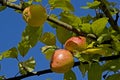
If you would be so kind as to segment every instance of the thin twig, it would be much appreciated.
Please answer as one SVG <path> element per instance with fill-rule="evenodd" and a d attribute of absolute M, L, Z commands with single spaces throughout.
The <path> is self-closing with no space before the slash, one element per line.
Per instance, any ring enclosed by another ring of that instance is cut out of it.
<path fill-rule="evenodd" d="M 47 70 L 44 70 L 36 72 L 27 73 L 26 75 L 16 76 L 18 77 L 12 77 L 4 80 L 20 80 L 24 78 L 26 78 L 32 76 L 39 75 L 37 76 L 48 73 L 52 73 L 53 72 L 49 69 L 45 69 Z"/>
<path fill-rule="evenodd" d="M 59 20 L 52 17 L 48 16 L 47 20 L 54 23 L 59 25 L 64 28 L 73 32 L 79 35 L 84 35 L 84 36 L 86 35 L 81 32 L 81 31 L 74 28 L 72 28 L 74 27 L 70 25 Z M 23 11 L 24 9 L 20 6 L 16 4 L 12 3 L 7 3 L 3 5 L 5 5 L 5 6 L 15 9 Z M 0 3 L 3 4 L 3 0 L 0 0 Z"/>
<path fill-rule="evenodd" d="M 0 0 L 0 4 L 1 4 L 8 7 L 19 10 L 23 10 L 23 9 L 21 5 L 13 4 L 15 3 L 10 3 L 5 0 Z"/>
<path fill-rule="evenodd" d="M 50 16 L 48 16 L 47 20 L 56 24 L 62 27 L 67 29 L 68 30 L 73 32 L 79 35 L 84 35 L 85 36 L 85 34 L 84 34 L 79 30 L 78 30 L 72 26 L 59 20 L 54 18 Z"/>
<path fill-rule="evenodd" d="M 45 70 L 44 70 L 36 72 L 29 73 L 25 75 L 21 75 L 19 76 L 6 79 L 4 80 L 18 80 L 32 76 L 39 75 L 37 76 L 49 73 L 52 73 L 51 69 L 47 69 Z M 98 60 L 100 61 L 104 61 L 113 60 L 120 58 L 120 55 L 112 55 L 114 56 L 102 57 Z M 73 67 L 75 67 L 80 65 L 80 61 L 76 62 L 75 62 Z M 88 64 L 88 62 L 83 62 L 83 64 Z"/>
<path fill-rule="evenodd" d="M 101 2 L 100 8 L 104 13 L 106 16 L 107 17 L 109 18 L 108 22 L 109 20 L 109 23 L 114 30 L 119 32 L 120 34 L 120 30 L 118 25 L 115 21 L 111 15 L 109 10 L 104 2 L 104 0 L 97 0 Z"/>
<path fill-rule="evenodd" d="M 117 24 L 119 17 L 119 13 L 116 13 L 115 25 L 116 24 Z"/>

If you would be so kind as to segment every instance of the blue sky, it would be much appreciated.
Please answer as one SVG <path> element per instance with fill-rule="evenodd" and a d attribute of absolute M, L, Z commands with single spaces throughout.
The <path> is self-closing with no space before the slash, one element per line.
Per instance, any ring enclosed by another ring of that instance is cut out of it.
<path fill-rule="evenodd" d="M 7 9 L 1 12 L 0 13 L 0 53 L 13 47 L 13 46 L 17 46 L 18 42 L 21 40 L 21 36 L 23 31 L 25 28 L 26 24 L 24 20 L 22 19 L 22 15 L 18 13 L 14 12 L 14 10 L 9 8 L 7 8 Z M 33 56 L 37 62 L 36 61 L 36 66 L 35 71 L 43 70 L 46 69 L 50 68 L 49 65 L 49 61 L 45 59 L 45 57 L 42 53 L 41 55 L 40 47 L 41 47 L 44 45 L 40 43 L 38 44 L 28 52 L 28 56 L 27 54 L 24 58 L 20 57 L 18 58 L 22 61 L 26 60 L 30 57 Z M 1 75 L 5 74 L 7 78 L 8 77 L 14 77 L 14 76 L 18 71 L 17 60 L 13 59 L 5 59 L 1 61 L 0 60 L 1 68 L 0 75 Z M 86 10 L 80 9 L 80 6 L 82 6 L 86 5 L 86 2 L 91 1 L 93 0 L 71 0 L 71 1 L 75 8 L 75 15 L 80 16 L 86 16 L 88 13 L 93 15 L 94 13 L 94 11 L 90 10 Z M 35 76 L 23 79 L 24 80 L 47 80 L 45 79 L 50 78 L 52 80 L 63 80 L 63 74 L 51 73 L 42 75 L 38 76 Z M 88 78 L 82 78 L 82 76 L 80 72 L 76 66 L 75 68 L 73 68 L 74 71 L 77 75 L 77 80 L 85 80 Z M 55 30 L 50 27 L 46 22 L 44 25 L 44 31 L 49 31 L 54 32 Z M 44 2 L 45 1 L 47 1 L 48 0 L 43 0 L 43 2 L 43 4 L 45 7 L 46 3 L 47 2 Z M 52 11 L 52 13 L 59 14 L 57 11 Z"/>

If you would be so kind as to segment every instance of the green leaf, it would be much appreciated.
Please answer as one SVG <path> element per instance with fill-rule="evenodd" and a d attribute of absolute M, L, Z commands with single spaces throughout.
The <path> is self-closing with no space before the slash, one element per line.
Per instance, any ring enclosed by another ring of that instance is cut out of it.
<path fill-rule="evenodd" d="M 18 56 L 18 52 L 16 48 L 14 47 L 6 51 L 1 54 L 0 55 L 0 60 L 2 60 L 4 58 L 17 58 Z"/>
<path fill-rule="evenodd" d="M 34 0 L 28 0 L 26 3 L 29 5 L 31 5 L 33 1 Z M 25 2 L 24 1 L 24 3 L 25 3 Z"/>
<path fill-rule="evenodd" d="M 120 74 L 114 74 L 109 76 L 105 79 L 108 80 L 120 80 Z"/>
<path fill-rule="evenodd" d="M 102 35 L 98 37 L 97 41 L 100 43 L 104 42 L 105 41 L 110 40 L 111 36 L 111 34 L 107 33 L 103 34 Z"/>
<path fill-rule="evenodd" d="M 89 48 L 85 50 L 82 51 L 83 54 L 97 54 L 102 55 L 106 55 L 107 52 L 106 51 L 104 48 L 100 48 L 96 47 L 97 48 Z"/>
<path fill-rule="evenodd" d="M 23 74 L 27 74 L 28 72 L 32 72 L 34 70 L 36 62 L 35 61 L 33 57 L 32 57 L 27 60 L 23 62 L 19 62 L 18 66 L 19 66 L 20 73 Z"/>
<path fill-rule="evenodd" d="M 56 32 L 57 37 L 60 43 L 64 44 L 68 38 L 69 39 L 72 35 L 72 32 L 69 31 L 64 28 L 60 27 L 57 27 Z"/>
<path fill-rule="evenodd" d="M 64 74 L 64 80 L 77 80 L 76 77 L 75 73 L 71 70 L 67 72 Z"/>
<path fill-rule="evenodd" d="M 86 35 L 88 36 L 86 37 L 96 39 L 97 38 L 95 34 L 92 33 L 91 35 L 91 33 Z"/>
<path fill-rule="evenodd" d="M 111 1 L 113 2 L 105 0 L 103 1 L 105 5 L 106 5 L 109 10 L 109 12 L 110 12 L 112 16 L 119 12 L 118 8 L 119 10 L 119 8 L 114 7 L 118 4 L 114 1 Z"/>
<path fill-rule="evenodd" d="M 21 55 L 24 57 L 27 53 L 31 47 L 32 46 L 28 45 L 28 41 L 21 41 L 18 45 L 18 49 Z"/>
<path fill-rule="evenodd" d="M 80 71 L 81 71 L 83 77 L 84 77 L 89 68 L 89 64 L 83 64 L 81 61 L 79 66 L 78 66 Z"/>
<path fill-rule="evenodd" d="M 116 72 L 117 71 L 120 69 L 120 64 L 119 66 L 120 60 L 120 59 L 116 59 L 116 60 L 107 61 L 103 66 L 103 69 L 104 71 L 108 70 Z"/>
<path fill-rule="evenodd" d="M 15 10 L 16 13 L 18 13 L 22 14 L 22 11 L 20 10 Z"/>
<path fill-rule="evenodd" d="M 41 2 L 43 0 L 33 0 L 36 2 Z"/>
<path fill-rule="evenodd" d="M 0 76 L 0 80 L 5 80 L 6 79 L 5 76 Z"/>
<path fill-rule="evenodd" d="M 120 42 L 115 42 L 115 40 L 112 44 L 112 46 L 115 50 L 120 51 Z"/>
<path fill-rule="evenodd" d="M 23 9 L 24 9 L 32 4 L 33 0 L 29 0 L 29 1 L 22 3 L 22 5 Z"/>
<path fill-rule="evenodd" d="M 47 78 L 46 80 L 53 80 L 51 78 Z"/>
<path fill-rule="evenodd" d="M 90 15 L 86 15 L 88 16 L 81 16 L 80 18 L 83 24 L 84 23 L 88 23 L 92 20 L 92 16 Z"/>
<path fill-rule="evenodd" d="M 3 58 L 3 57 L 0 53 L 0 60 L 4 59 Z"/>
<path fill-rule="evenodd" d="M 88 48 L 93 48 L 96 43 L 95 42 L 96 41 L 91 42 L 87 47 Z"/>
<path fill-rule="evenodd" d="M 55 8 L 59 8 L 65 11 L 74 11 L 74 8 L 70 2 L 70 0 L 49 0 L 49 2 L 50 6 L 54 9 Z"/>
<path fill-rule="evenodd" d="M 119 40 L 118 36 L 114 35 L 111 35 L 112 40 L 115 42 L 119 42 Z"/>
<path fill-rule="evenodd" d="M 118 43 L 120 39 L 120 34 L 117 34 L 116 38 L 118 39 Z"/>
<path fill-rule="evenodd" d="M 81 54 L 81 57 L 79 59 L 80 61 L 85 62 L 92 63 L 90 62 L 96 61 L 94 62 L 99 62 L 100 56 L 99 54 L 83 54 L 85 53 Z"/>
<path fill-rule="evenodd" d="M 50 32 L 46 32 L 40 37 L 40 41 L 47 45 L 55 45 L 56 43 L 56 38 L 54 34 Z"/>
<path fill-rule="evenodd" d="M 0 6 L 0 11 L 2 11 L 6 9 L 8 7 L 4 6 Z"/>
<path fill-rule="evenodd" d="M 101 2 L 97 1 L 93 1 L 95 2 L 90 3 L 92 2 L 87 2 L 87 6 L 83 6 L 80 8 L 86 9 L 90 9 L 88 8 L 93 9 L 97 9 Z"/>
<path fill-rule="evenodd" d="M 26 55 L 30 48 L 34 47 L 37 43 L 39 41 L 40 35 L 41 37 L 43 27 L 39 26 L 41 27 L 35 27 L 27 26 L 25 30 L 24 30 L 22 34 L 22 39 L 20 43 L 19 41 L 18 48 L 18 49 L 21 55 L 24 56 Z"/>
<path fill-rule="evenodd" d="M 88 80 L 101 80 L 102 76 L 102 67 L 97 63 L 92 63 L 90 67 L 89 66 L 88 75 Z"/>
<path fill-rule="evenodd" d="M 78 27 L 82 22 L 80 18 L 71 13 L 67 12 L 63 12 L 59 15 L 61 16 L 60 20 L 73 26 L 74 27 Z"/>
<path fill-rule="evenodd" d="M 94 61 L 97 62 L 99 61 L 100 55 L 98 54 L 89 54 L 76 51 L 74 51 L 74 57 L 76 58 L 81 62 L 85 62 L 90 63 Z"/>
<path fill-rule="evenodd" d="M 16 2 L 18 0 L 8 0 L 8 2 L 13 3 L 11 2 Z"/>
<path fill-rule="evenodd" d="M 102 44 L 97 47 L 103 48 L 102 49 L 104 52 L 105 50 L 104 56 L 111 56 L 117 52 L 115 50 L 111 48 L 113 46 L 110 44 Z"/>
<path fill-rule="evenodd" d="M 57 48 L 56 46 L 45 46 L 41 48 L 42 53 L 45 54 L 46 59 L 51 60 L 52 56 L 54 52 Z"/>
<path fill-rule="evenodd" d="M 116 15 L 117 12 L 118 14 L 119 10 L 117 8 L 113 8 L 113 7 L 109 9 L 110 13 L 112 16 Z"/>
<path fill-rule="evenodd" d="M 81 24 L 81 28 L 82 32 L 88 33 L 92 33 L 91 25 L 88 23 L 83 23 L 85 24 Z"/>
<path fill-rule="evenodd" d="M 92 28 L 93 33 L 97 35 L 101 35 L 100 34 L 105 28 L 108 21 L 108 18 L 104 17 L 105 18 L 101 18 L 93 22 L 91 26 Z"/>

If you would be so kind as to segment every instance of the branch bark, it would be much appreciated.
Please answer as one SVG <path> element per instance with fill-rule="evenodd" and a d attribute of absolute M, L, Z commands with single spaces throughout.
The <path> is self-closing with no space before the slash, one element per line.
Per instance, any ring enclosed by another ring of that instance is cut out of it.
<path fill-rule="evenodd" d="M 64 28 L 77 34 L 80 35 L 87 36 L 81 32 L 81 31 L 74 28 L 72 28 L 74 27 L 70 25 L 61 21 L 50 16 L 48 16 L 47 20 L 56 24 Z"/>
<path fill-rule="evenodd" d="M 107 17 L 109 18 L 109 22 L 112 28 L 117 31 L 120 32 L 119 26 L 118 25 L 111 15 L 109 10 L 103 0 L 97 0 L 101 2 L 100 8 L 104 13 L 106 16 Z M 51 17 L 48 17 L 47 20 L 55 23 L 58 24 L 63 27 L 69 30 L 74 32 L 75 33 L 81 35 L 86 35 L 84 34 L 78 30 L 73 28 L 72 26 L 61 21 L 59 21 Z M 0 0 L 0 4 L 1 4 L 8 7 L 19 10 L 24 10 L 22 7 L 22 6 L 12 3 L 9 3 L 5 0 Z M 6 1 L 6 2 L 5 3 L 5 1 Z"/>
<path fill-rule="evenodd" d="M 37 76 L 48 73 L 52 73 L 51 69 L 47 69 L 45 70 L 44 70 L 36 72 L 32 72 L 25 75 L 18 76 L 16 77 L 12 77 L 4 80 L 20 80 L 24 78 L 26 78 L 32 76 L 39 75 Z"/>
<path fill-rule="evenodd" d="M 24 78 L 26 78 L 32 76 L 36 76 L 37 74 L 37 76 L 49 73 L 52 73 L 51 69 L 48 69 L 40 71 L 37 72 L 29 73 L 25 75 L 21 75 L 16 77 L 12 77 L 4 80 L 20 80 Z M 112 60 L 120 58 L 120 55 L 113 55 L 115 56 L 102 57 L 98 60 L 100 61 L 105 61 Z M 75 67 L 80 65 L 80 61 L 76 62 L 75 62 L 73 67 Z M 88 64 L 88 62 L 83 62 L 83 64 Z"/>
<path fill-rule="evenodd" d="M 108 16 L 109 20 L 108 19 L 109 23 L 114 30 L 119 32 L 120 34 L 120 30 L 118 25 L 111 15 L 110 12 L 105 3 L 104 0 L 97 0 L 101 2 L 100 6 L 99 6 L 102 11 L 103 11 L 107 18 Z"/>
<path fill-rule="evenodd" d="M 59 20 L 52 17 L 48 16 L 47 20 L 51 22 L 59 25 L 64 28 L 77 34 L 83 36 L 87 36 L 81 32 L 81 31 L 74 28 L 70 25 Z M 5 0 L 0 0 L 0 4 L 1 4 L 8 7 L 19 10 L 23 11 L 25 9 L 21 7 L 23 6 L 21 6 L 13 3 L 8 3 L 3 1 Z"/>
<path fill-rule="evenodd" d="M 22 6 L 14 4 L 15 3 L 10 3 L 6 1 L 8 0 L 0 0 L 0 5 L 1 3 L 4 7 L 5 6 L 15 9 L 19 10 L 23 10 Z"/>

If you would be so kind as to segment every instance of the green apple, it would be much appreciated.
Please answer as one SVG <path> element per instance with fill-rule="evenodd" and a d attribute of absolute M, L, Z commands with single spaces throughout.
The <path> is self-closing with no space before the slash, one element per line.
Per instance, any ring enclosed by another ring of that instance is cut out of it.
<path fill-rule="evenodd" d="M 29 23 L 27 24 L 34 27 L 38 27 L 42 25 L 43 25 L 47 18 L 46 9 L 41 5 L 31 5 L 27 7 L 23 10 L 23 19 L 27 22 L 25 23 Z"/>

